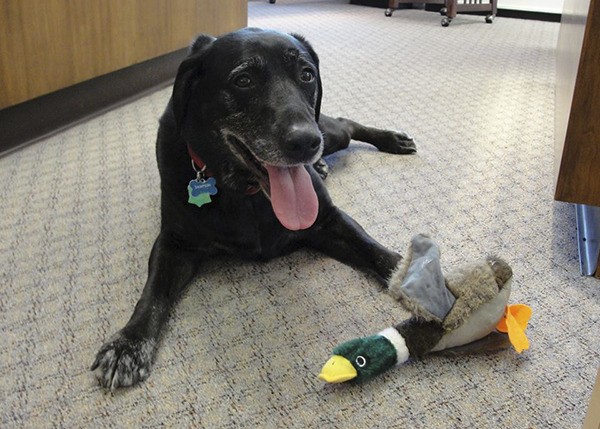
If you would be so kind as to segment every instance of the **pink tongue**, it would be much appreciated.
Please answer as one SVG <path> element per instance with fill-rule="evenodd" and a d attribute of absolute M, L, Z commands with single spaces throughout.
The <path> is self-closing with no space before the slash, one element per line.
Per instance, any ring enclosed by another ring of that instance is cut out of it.
<path fill-rule="evenodd" d="M 295 230 L 306 229 L 313 225 L 317 217 L 319 204 L 318 199 L 309 174 L 304 166 L 286 167 L 267 166 L 266 167 L 269 175 L 271 203 L 276 216 L 282 225 L 289 230 Z"/>

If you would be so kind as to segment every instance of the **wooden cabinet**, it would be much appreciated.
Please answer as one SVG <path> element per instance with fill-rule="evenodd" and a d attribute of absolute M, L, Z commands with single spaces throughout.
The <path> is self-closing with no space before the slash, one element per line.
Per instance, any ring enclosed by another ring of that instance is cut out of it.
<path fill-rule="evenodd" d="M 557 69 L 555 145 L 557 170 L 555 199 L 580 204 L 600 206 L 600 0 L 565 0 L 565 9 L 562 18 L 557 49 Z"/>
<path fill-rule="evenodd" d="M 579 252 L 582 274 L 600 276 L 598 265 L 600 257 L 600 0 L 565 0 L 557 48 L 557 75 L 555 128 L 556 200 L 575 203 Z"/>
<path fill-rule="evenodd" d="M 217 35 L 247 26 L 247 0 L 0 0 L 0 109 L 151 59 L 185 47 L 197 33 L 203 32 Z"/>

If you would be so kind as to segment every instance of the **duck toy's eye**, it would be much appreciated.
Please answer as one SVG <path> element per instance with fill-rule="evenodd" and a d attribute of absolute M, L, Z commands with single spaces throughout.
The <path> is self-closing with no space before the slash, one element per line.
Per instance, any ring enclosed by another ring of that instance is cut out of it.
<path fill-rule="evenodd" d="M 355 360 L 357 366 L 361 368 L 365 366 L 367 362 L 364 356 L 358 356 Z"/>

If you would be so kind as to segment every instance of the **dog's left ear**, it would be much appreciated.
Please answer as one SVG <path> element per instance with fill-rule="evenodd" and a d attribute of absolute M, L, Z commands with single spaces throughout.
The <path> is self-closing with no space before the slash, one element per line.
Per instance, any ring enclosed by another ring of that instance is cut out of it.
<path fill-rule="evenodd" d="M 173 88 L 172 99 L 172 104 L 174 116 L 178 132 L 181 133 L 181 128 L 184 122 L 187 112 L 187 108 L 192 92 L 192 88 L 194 81 L 203 73 L 203 68 L 204 54 L 209 46 L 217 39 L 208 35 L 199 35 L 193 42 L 190 47 L 188 56 L 180 65 L 177 72 Z"/>
<path fill-rule="evenodd" d="M 319 59 L 316 53 L 310 43 L 301 35 L 294 33 L 290 35 L 300 42 L 309 54 L 311 57 L 317 69 L 317 75 L 318 91 L 316 104 L 315 109 L 315 120 L 318 122 L 320 114 L 321 103 L 322 97 L 322 84 L 320 74 L 319 63 Z"/>

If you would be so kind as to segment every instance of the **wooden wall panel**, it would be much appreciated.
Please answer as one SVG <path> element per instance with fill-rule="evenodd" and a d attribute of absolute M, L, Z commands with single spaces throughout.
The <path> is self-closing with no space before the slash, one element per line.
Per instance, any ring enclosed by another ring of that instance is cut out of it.
<path fill-rule="evenodd" d="M 247 26 L 247 0 L 4 0 L 0 0 L 0 109 L 182 48 L 188 45 L 193 36 L 201 32 L 217 35 Z"/>
<path fill-rule="evenodd" d="M 597 116 L 600 109 L 600 0 L 565 0 L 565 8 L 562 19 L 558 42 L 557 65 L 556 134 L 556 159 L 558 170 L 556 185 L 555 199 L 580 204 L 600 206 L 600 121 Z"/>

